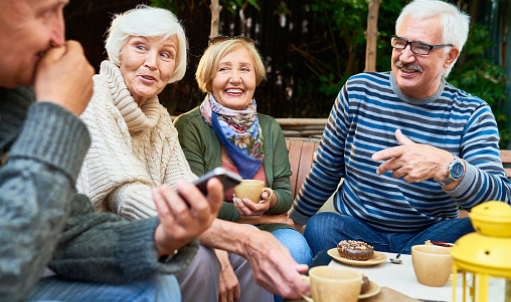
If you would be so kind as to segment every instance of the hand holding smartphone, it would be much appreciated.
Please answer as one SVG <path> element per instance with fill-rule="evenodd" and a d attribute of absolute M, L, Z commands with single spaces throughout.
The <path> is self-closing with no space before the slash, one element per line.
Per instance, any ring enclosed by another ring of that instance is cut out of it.
<path fill-rule="evenodd" d="M 211 178 L 215 177 L 219 179 L 223 185 L 224 192 L 229 189 L 241 183 L 242 179 L 240 176 L 233 173 L 221 167 L 218 167 L 213 170 L 199 177 L 199 178 L 192 182 L 206 197 L 207 195 L 207 183 Z M 182 199 L 187 202 L 185 198 Z M 191 206 L 188 204 L 189 208 Z"/>
<path fill-rule="evenodd" d="M 210 178 L 215 177 L 219 179 L 223 185 L 224 192 L 229 189 L 237 185 L 242 181 L 241 177 L 221 167 L 218 167 L 213 170 L 203 175 L 194 181 L 192 183 L 205 195 L 207 195 L 207 183 Z"/>

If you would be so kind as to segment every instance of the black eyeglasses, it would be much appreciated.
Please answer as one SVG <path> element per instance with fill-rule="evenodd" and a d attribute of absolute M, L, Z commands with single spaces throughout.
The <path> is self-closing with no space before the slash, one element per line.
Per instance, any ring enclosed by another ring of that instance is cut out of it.
<path fill-rule="evenodd" d="M 246 43 L 254 45 L 254 40 L 251 39 L 247 37 L 239 36 L 233 36 L 235 37 L 227 36 L 216 36 L 218 37 L 211 38 L 208 43 L 208 46 L 213 45 L 219 44 L 226 41 L 231 40 L 240 40 Z"/>
<path fill-rule="evenodd" d="M 447 47 L 454 46 L 453 44 L 435 45 L 431 45 L 427 43 L 419 41 L 408 41 L 407 39 L 393 35 L 391 38 L 391 46 L 396 49 L 402 50 L 406 48 L 409 43 L 410 47 L 410 50 L 414 53 L 421 55 L 428 55 L 432 50 Z"/>

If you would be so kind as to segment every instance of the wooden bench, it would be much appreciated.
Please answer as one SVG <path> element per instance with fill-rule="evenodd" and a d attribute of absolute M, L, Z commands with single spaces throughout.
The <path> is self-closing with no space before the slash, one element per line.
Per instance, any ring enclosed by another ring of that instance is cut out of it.
<path fill-rule="evenodd" d="M 290 180 L 292 189 L 293 199 L 296 197 L 312 167 L 312 163 L 319 146 L 319 142 L 314 142 L 299 140 L 286 139 L 286 143 L 289 156 L 292 174 Z M 511 150 L 501 150 L 500 153 L 502 162 L 508 178 L 511 178 Z M 460 213 L 460 218 L 468 217 L 468 211 L 461 210 Z"/>
<path fill-rule="evenodd" d="M 292 174 L 290 180 L 292 189 L 293 199 L 295 198 L 302 186 L 302 185 L 311 169 L 313 160 L 319 146 L 319 143 L 313 142 L 309 142 L 301 140 L 286 140 L 286 142 L 291 168 Z"/>

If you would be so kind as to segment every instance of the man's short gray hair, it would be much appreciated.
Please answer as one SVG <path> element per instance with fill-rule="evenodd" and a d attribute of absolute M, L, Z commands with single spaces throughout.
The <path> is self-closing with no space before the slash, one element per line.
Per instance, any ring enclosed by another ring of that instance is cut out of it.
<path fill-rule="evenodd" d="M 110 61 L 120 67 L 120 55 L 122 47 L 128 42 L 130 38 L 135 36 L 148 37 L 160 37 L 164 40 L 175 35 L 178 41 L 178 47 L 176 57 L 176 66 L 173 74 L 168 83 L 171 83 L 182 79 L 186 71 L 187 55 L 187 42 L 183 27 L 175 15 L 166 9 L 149 7 L 145 5 L 138 5 L 137 7 L 121 14 L 116 15 L 113 20 L 105 43 L 106 50 Z"/>
<path fill-rule="evenodd" d="M 422 20 L 438 16 L 443 31 L 442 34 L 442 44 L 452 44 L 458 48 L 461 52 L 468 37 L 470 20 L 469 15 L 462 11 L 457 7 L 451 4 L 442 1 L 432 0 L 414 0 L 403 8 L 397 20 L 395 29 L 397 33 L 403 21 L 406 17 L 410 17 L 414 19 Z M 447 77 L 457 60 L 457 57 L 451 66 L 444 71 L 443 78 Z M 445 51 L 447 52 L 451 49 L 446 46 Z"/>

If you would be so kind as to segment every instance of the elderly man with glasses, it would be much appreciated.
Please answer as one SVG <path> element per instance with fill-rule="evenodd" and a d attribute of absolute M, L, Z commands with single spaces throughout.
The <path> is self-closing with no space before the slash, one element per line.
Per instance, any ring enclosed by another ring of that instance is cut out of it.
<path fill-rule="evenodd" d="M 468 218 L 459 219 L 459 206 L 468 209 L 490 200 L 499 200 L 510 203 L 511 183 L 507 178 L 499 156 L 499 135 L 497 125 L 489 105 L 479 98 L 454 87 L 445 80 L 458 57 L 468 36 L 469 17 L 453 5 L 440 1 L 416 0 L 404 7 L 396 23 L 396 35 L 391 38 L 392 54 L 392 72 L 364 73 L 351 77 L 341 90 L 332 109 L 314 165 L 293 205 L 290 215 L 298 228 L 307 223 L 304 234 L 314 254 L 336 246 L 341 240 L 357 240 L 366 242 L 379 251 L 410 253 L 411 246 L 423 243 L 427 240 L 454 242 L 463 235 L 474 231 Z M 334 206 L 339 213 L 315 213 L 334 192 Z M 338 186 L 342 177 L 345 181 Z"/>

